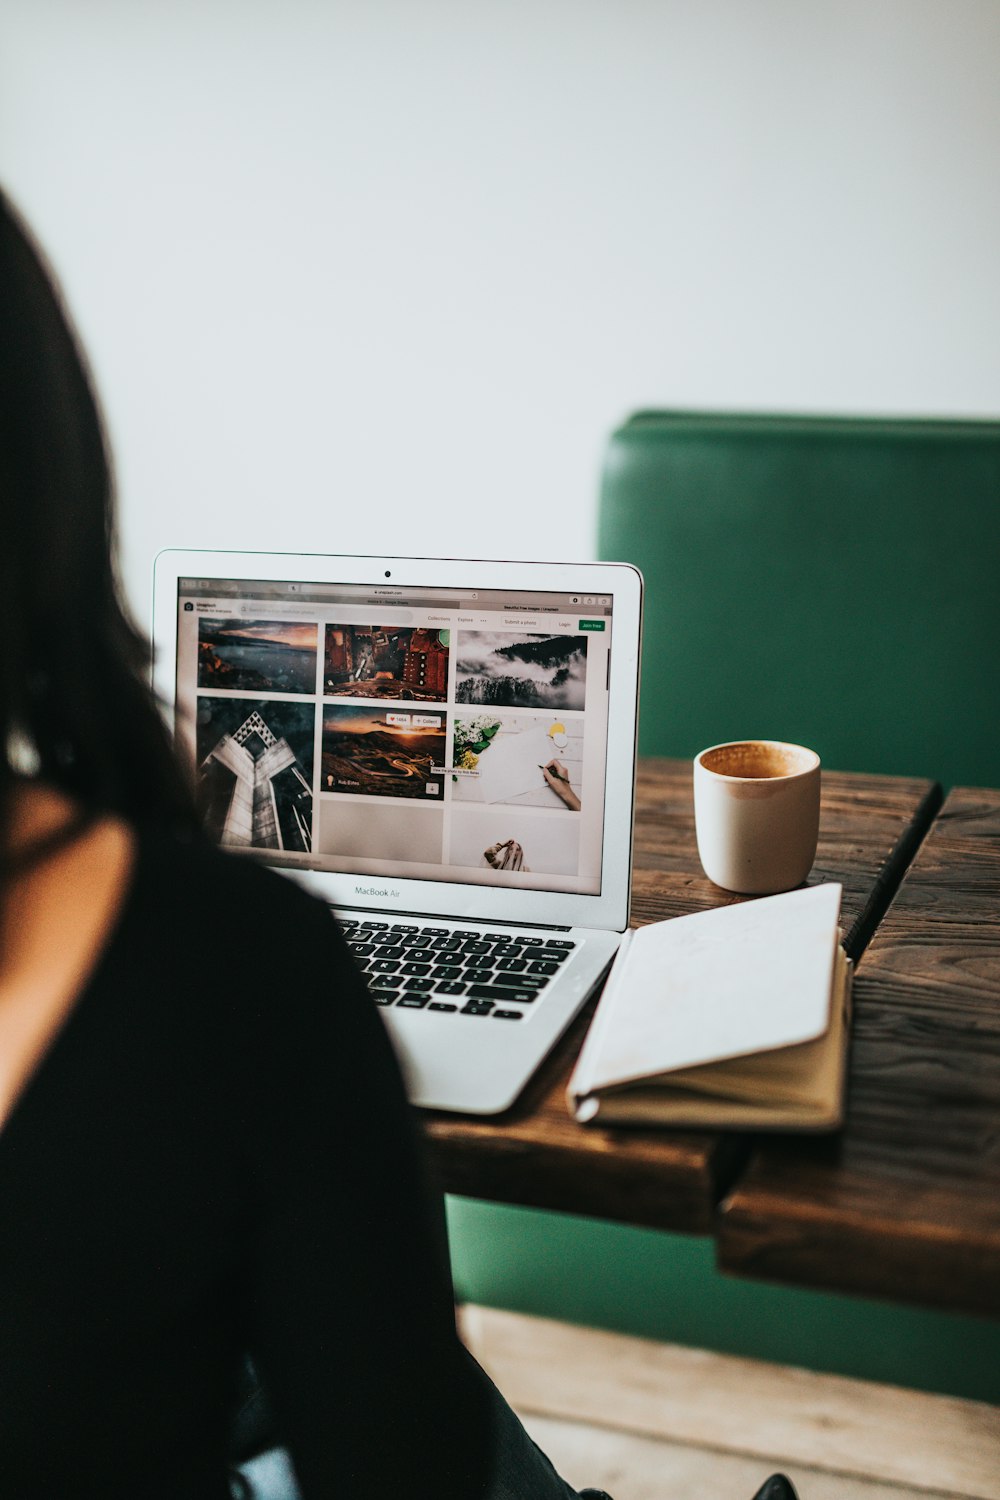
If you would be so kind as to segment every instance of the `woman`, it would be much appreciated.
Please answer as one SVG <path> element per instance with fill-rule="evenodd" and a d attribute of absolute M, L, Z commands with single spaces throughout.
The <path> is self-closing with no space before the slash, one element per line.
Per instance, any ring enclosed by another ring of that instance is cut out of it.
<path fill-rule="evenodd" d="M 123 615 L 114 573 L 110 475 L 99 417 L 81 357 L 37 252 L 8 204 L 0 197 L 0 580 L 6 615 L 0 657 L 0 957 L 0 1458 L 6 1495 L 51 1500 L 225 1500 L 230 1416 L 245 1352 L 258 1359 L 304 1497 L 569 1500 L 574 1495 L 535 1447 L 456 1337 L 440 1195 L 427 1183 L 416 1131 L 382 1025 L 326 908 L 285 879 L 208 848 L 147 684 L 147 645 Z"/>

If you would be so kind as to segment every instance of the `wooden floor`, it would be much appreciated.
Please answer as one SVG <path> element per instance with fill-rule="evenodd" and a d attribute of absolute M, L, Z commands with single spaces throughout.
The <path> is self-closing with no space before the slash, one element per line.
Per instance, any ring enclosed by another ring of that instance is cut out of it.
<path fill-rule="evenodd" d="M 1000 1408 L 725 1356 L 476 1307 L 466 1307 L 462 1316 L 465 1340 L 521 1416 L 529 1432 L 573 1485 L 606 1489 L 614 1500 L 749 1500 L 769 1473 L 783 1471 L 797 1486 L 801 1500 L 931 1500 L 935 1496 L 1000 1500 Z"/>

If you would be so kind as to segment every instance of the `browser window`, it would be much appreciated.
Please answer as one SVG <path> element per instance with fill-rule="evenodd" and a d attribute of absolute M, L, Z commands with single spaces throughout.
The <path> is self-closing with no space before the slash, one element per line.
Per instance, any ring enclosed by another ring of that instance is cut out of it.
<path fill-rule="evenodd" d="M 193 758 L 199 804 L 210 833 L 222 844 L 284 864 L 334 872 L 593 894 L 600 894 L 612 625 L 612 596 L 532 591 L 328 584 L 190 577 L 178 580 L 177 735 Z"/>

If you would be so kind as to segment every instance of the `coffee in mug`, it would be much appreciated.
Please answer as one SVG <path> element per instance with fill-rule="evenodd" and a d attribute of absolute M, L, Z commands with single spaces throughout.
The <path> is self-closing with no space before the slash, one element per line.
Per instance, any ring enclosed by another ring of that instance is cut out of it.
<path fill-rule="evenodd" d="M 694 760 L 694 798 L 698 852 L 705 874 L 723 889 L 742 894 L 772 894 L 793 889 L 806 879 L 814 861 L 818 837 L 820 798 L 820 757 L 813 751 L 799 745 L 765 740 L 748 740 L 713 746 L 701 752 Z"/>

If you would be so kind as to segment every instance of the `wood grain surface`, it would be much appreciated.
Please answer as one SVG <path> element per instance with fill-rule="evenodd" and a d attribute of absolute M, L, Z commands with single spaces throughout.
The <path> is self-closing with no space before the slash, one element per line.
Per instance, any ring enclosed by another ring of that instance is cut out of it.
<path fill-rule="evenodd" d="M 899 1491 L 882 1487 L 903 1484 L 911 1500 L 932 1500 L 931 1493 L 994 1500 L 1000 1495 L 1000 1420 L 992 1405 L 706 1351 L 479 1306 L 463 1307 L 459 1326 L 469 1347 L 517 1411 L 568 1420 L 580 1428 L 615 1429 L 657 1440 L 691 1443 L 706 1453 L 755 1454 L 797 1481 L 796 1467 L 807 1466 L 800 1492 L 810 1500 L 861 1500 L 850 1480 L 873 1480 L 866 1500 L 902 1500 Z M 721 1473 L 705 1473 L 701 1482 L 672 1484 L 666 1453 L 641 1484 L 643 1464 L 629 1464 L 627 1474 L 602 1476 L 600 1469 L 563 1470 L 571 1483 L 609 1484 L 612 1493 L 633 1500 L 753 1494 L 754 1484 L 720 1485 Z M 562 1450 L 545 1447 L 557 1464 Z M 825 1490 L 819 1479 L 824 1472 L 831 1481 Z M 528 1431 L 537 1437 L 536 1424 L 528 1420 Z"/>
<path fill-rule="evenodd" d="M 427 1113 L 426 1128 L 440 1178 L 447 1191 L 474 1197 L 602 1217 L 645 1226 L 702 1233 L 712 1233 L 717 1203 L 747 1161 L 748 1140 L 732 1134 L 580 1126 L 568 1114 L 564 1092 L 597 1001 L 591 1001 L 510 1111 L 489 1118 Z M 824 772 L 819 849 L 809 884 L 835 880 L 843 882 L 842 924 L 849 953 L 859 956 L 941 799 L 934 782 Z M 701 873 L 696 850 L 690 763 L 648 759 L 641 762 L 638 778 L 631 924 L 686 914 L 740 900 L 716 887 Z"/>
<path fill-rule="evenodd" d="M 731 1271 L 984 1313 L 1000 1314 L 1000 792 L 957 789 L 951 793 L 857 972 L 846 1128 L 838 1138 L 824 1143 L 789 1140 L 762 1143 L 720 1212 L 719 1264 Z"/>

